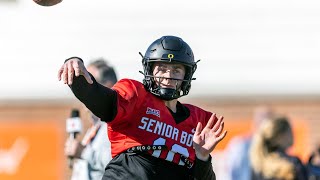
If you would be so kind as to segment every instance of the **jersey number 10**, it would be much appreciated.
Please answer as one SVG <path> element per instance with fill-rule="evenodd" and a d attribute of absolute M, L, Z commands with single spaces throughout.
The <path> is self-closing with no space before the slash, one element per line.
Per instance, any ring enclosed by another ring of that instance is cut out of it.
<path fill-rule="evenodd" d="M 171 150 L 167 145 L 168 151 L 168 152 L 167 156 L 165 160 L 172 162 L 175 154 L 177 153 L 182 155 L 186 157 L 187 158 L 189 157 L 189 153 L 187 149 L 187 148 L 181 146 L 177 144 L 175 144 L 171 146 Z M 154 141 L 153 145 L 166 145 L 166 139 L 163 138 L 159 138 Z M 152 156 L 159 158 L 162 152 L 162 150 L 154 150 Z M 184 166 L 185 164 L 180 158 L 179 165 L 180 165 Z"/>

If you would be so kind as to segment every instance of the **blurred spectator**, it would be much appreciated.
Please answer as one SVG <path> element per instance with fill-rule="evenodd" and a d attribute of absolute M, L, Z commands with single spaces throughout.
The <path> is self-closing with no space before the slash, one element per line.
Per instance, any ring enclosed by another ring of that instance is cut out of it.
<path fill-rule="evenodd" d="M 87 67 L 88 72 L 90 72 L 99 83 L 107 87 L 111 88 L 117 81 L 117 77 L 114 69 L 112 68 L 114 67 L 109 66 L 106 61 L 102 58 L 101 58 L 99 59 L 98 59 L 89 63 Z"/>
<path fill-rule="evenodd" d="M 307 180 L 307 173 L 305 168 L 299 159 L 296 157 L 291 156 L 286 153 L 286 150 L 293 145 L 293 135 L 290 123 L 286 117 L 279 117 L 266 121 L 264 121 L 259 130 L 254 136 L 250 150 L 250 159 L 252 170 L 252 180 Z"/>
<path fill-rule="evenodd" d="M 101 180 L 105 170 L 106 166 L 112 158 L 111 155 L 111 147 L 107 132 L 107 124 L 94 115 L 86 108 L 86 114 L 88 114 L 91 121 L 91 127 L 88 129 L 81 142 L 75 139 L 68 139 L 66 143 L 65 154 L 69 157 L 76 158 L 73 166 L 73 170 L 71 180 Z M 114 69 L 107 64 L 105 60 L 101 59 L 93 61 L 87 66 L 87 70 L 92 74 L 99 83 L 107 87 L 111 87 L 117 82 L 117 78 Z"/>
<path fill-rule="evenodd" d="M 253 135 L 263 121 L 270 118 L 273 114 L 273 112 L 271 108 L 266 106 L 258 106 L 254 111 L 253 120 L 251 128 L 251 131 L 244 135 L 237 136 L 232 139 L 231 140 L 227 147 L 226 154 L 227 162 L 227 168 L 228 176 L 229 174 L 231 180 L 249 180 L 251 175 L 251 171 L 249 157 L 249 151 L 251 144 Z"/>
<path fill-rule="evenodd" d="M 307 165 L 308 169 L 309 175 L 309 180 L 320 180 L 320 144 L 318 147 L 311 155 L 308 162 L 308 167 Z"/>

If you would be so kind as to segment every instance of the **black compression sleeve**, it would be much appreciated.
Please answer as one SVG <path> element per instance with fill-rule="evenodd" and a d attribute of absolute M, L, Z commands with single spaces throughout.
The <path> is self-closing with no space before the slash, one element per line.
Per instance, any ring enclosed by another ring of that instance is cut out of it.
<path fill-rule="evenodd" d="M 72 85 L 70 87 L 75 96 L 94 114 L 98 117 L 103 121 L 108 122 L 112 121 L 116 115 L 117 111 L 117 104 L 116 106 L 117 98 L 117 92 L 100 84 L 96 82 L 96 81 L 92 75 L 90 74 L 91 77 L 93 81 L 93 84 L 89 84 L 84 77 L 85 76 L 80 75 L 79 77 L 74 77 Z"/>
<path fill-rule="evenodd" d="M 196 159 L 195 166 L 193 168 L 193 174 L 196 180 L 216 180 L 216 177 L 212 167 L 211 160 L 212 159 L 210 155 L 210 157 L 208 161 L 203 161 L 197 158 Z"/>

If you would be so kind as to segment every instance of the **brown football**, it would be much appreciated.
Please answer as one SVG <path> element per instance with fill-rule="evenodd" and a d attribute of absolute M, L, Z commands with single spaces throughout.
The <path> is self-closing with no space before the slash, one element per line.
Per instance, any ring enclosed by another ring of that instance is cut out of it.
<path fill-rule="evenodd" d="M 57 4 L 63 1 L 61 0 L 32 0 L 39 5 L 44 6 L 52 6 Z"/>

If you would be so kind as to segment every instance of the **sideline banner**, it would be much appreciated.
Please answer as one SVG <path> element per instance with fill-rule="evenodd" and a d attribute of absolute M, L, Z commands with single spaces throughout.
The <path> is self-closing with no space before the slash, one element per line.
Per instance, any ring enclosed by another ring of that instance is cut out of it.
<path fill-rule="evenodd" d="M 63 179 L 63 167 L 64 163 L 63 146 L 63 139 L 61 129 L 58 123 L 48 122 L 37 122 L 25 120 L 24 122 L 18 121 L 0 121 L 0 179 L 11 180 L 31 179 L 34 180 L 52 180 Z"/>

